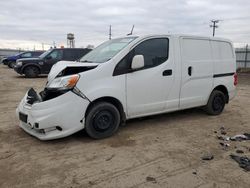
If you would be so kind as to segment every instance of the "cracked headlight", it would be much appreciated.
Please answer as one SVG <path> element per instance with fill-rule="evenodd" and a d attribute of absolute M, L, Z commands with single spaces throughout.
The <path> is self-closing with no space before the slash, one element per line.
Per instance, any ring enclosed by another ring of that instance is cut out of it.
<path fill-rule="evenodd" d="M 80 75 L 79 74 L 75 74 L 73 75 L 61 77 L 56 78 L 47 84 L 46 88 L 48 89 L 52 89 L 65 90 L 73 89 L 77 83 L 80 77 Z"/>

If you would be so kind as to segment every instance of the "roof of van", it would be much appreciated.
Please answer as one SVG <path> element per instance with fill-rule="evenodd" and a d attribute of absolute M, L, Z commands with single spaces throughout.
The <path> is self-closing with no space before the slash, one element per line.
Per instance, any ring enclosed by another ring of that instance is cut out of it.
<path fill-rule="evenodd" d="M 198 35 L 182 34 L 152 34 L 148 35 L 130 35 L 125 37 L 132 37 L 147 38 L 158 36 L 172 36 L 177 38 L 181 37 L 194 38 L 202 38 L 212 40 L 224 41 L 231 42 L 233 42 L 229 40 L 229 39 L 217 37 L 205 36 Z"/>

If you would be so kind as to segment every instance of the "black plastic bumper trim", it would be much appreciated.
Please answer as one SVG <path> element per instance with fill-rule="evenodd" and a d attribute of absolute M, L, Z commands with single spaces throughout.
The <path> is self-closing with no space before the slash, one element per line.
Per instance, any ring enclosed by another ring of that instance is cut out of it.
<path fill-rule="evenodd" d="M 231 76 L 235 74 L 233 71 L 232 73 L 228 73 L 218 74 L 213 75 L 214 78 L 218 77 L 222 77 Z"/>

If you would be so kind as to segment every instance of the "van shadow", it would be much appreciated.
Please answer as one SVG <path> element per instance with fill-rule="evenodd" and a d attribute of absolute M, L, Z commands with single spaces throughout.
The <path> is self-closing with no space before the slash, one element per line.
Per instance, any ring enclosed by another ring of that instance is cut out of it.
<path fill-rule="evenodd" d="M 174 121 L 178 121 L 182 120 L 185 121 L 185 119 L 191 116 L 195 118 L 196 117 L 204 117 L 208 115 L 200 108 L 192 108 L 190 109 L 182 110 L 178 111 L 165 113 L 156 115 L 149 116 L 138 118 L 132 119 L 127 121 L 125 126 L 124 127 L 123 125 L 124 129 L 130 128 L 128 129 L 134 129 L 138 128 L 142 126 L 147 128 L 153 126 L 157 128 L 157 125 L 166 124 Z"/>
<path fill-rule="evenodd" d="M 13 78 L 22 79 L 36 79 L 43 78 L 47 78 L 48 75 L 38 75 L 37 77 L 33 78 L 28 78 L 23 75 L 17 75 L 12 77 L 15 77 Z"/>
<path fill-rule="evenodd" d="M 48 141 L 48 143 L 52 144 L 61 143 L 70 143 L 76 141 L 76 142 L 89 143 L 106 143 L 110 141 L 115 142 L 117 141 L 122 142 L 121 140 L 123 139 L 127 139 L 128 135 L 127 131 L 130 131 L 134 133 L 142 128 L 148 129 L 146 128 L 154 127 L 154 129 L 161 129 L 161 125 L 164 124 L 164 126 L 168 126 L 168 123 L 175 121 L 181 121 L 186 119 L 191 116 L 194 118 L 199 117 L 204 117 L 208 115 L 200 108 L 191 108 L 193 109 L 184 110 L 173 112 L 156 115 L 148 116 L 145 117 L 132 119 L 127 121 L 125 125 L 121 126 L 116 134 L 109 138 L 98 140 L 93 139 L 88 136 L 85 130 L 82 130 L 68 137 L 55 140 Z"/>

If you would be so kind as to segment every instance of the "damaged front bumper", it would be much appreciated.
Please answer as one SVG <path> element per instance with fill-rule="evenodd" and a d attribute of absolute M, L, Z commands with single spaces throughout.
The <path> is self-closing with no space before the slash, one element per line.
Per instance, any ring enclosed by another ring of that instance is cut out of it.
<path fill-rule="evenodd" d="M 45 93 L 40 94 L 36 94 L 35 90 L 30 89 L 26 94 L 18 106 L 16 110 L 16 114 L 20 121 L 19 126 L 25 131 L 31 135 L 36 137 L 41 140 L 48 140 L 60 138 L 65 137 L 79 131 L 84 128 L 84 118 L 86 109 L 89 103 L 89 101 L 77 95 L 71 91 L 52 96 L 41 96 Z"/>

